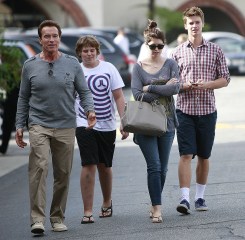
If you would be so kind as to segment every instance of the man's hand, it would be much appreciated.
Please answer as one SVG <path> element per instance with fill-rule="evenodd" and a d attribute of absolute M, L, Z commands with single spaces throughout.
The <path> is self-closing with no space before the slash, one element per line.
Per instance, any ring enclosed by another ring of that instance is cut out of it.
<path fill-rule="evenodd" d="M 87 129 L 92 129 L 95 125 L 97 121 L 96 122 L 96 117 L 95 112 L 91 111 L 91 113 L 90 111 L 87 117 L 88 126 Z"/>
<path fill-rule="evenodd" d="M 23 148 L 28 145 L 27 144 L 27 143 L 23 141 L 23 129 L 21 128 L 16 130 L 15 138 L 16 142 L 19 147 Z"/>
<path fill-rule="evenodd" d="M 198 81 L 197 82 L 193 82 L 192 85 L 192 89 L 203 89 L 201 90 L 206 89 L 209 88 L 206 86 L 208 86 L 207 82 L 202 81 L 204 80 L 198 79 Z"/>
<path fill-rule="evenodd" d="M 188 82 L 184 83 L 183 87 L 184 85 L 184 89 L 187 88 L 185 89 L 189 90 L 193 89 L 193 86 L 191 81 L 186 81 Z"/>

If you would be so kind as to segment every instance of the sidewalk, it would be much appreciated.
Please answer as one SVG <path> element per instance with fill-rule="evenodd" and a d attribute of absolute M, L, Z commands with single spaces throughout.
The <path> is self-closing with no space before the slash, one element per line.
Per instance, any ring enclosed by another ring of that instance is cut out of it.
<path fill-rule="evenodd" d="M 27 149 L 22 149 L 18 148 L 16 144 L 14 139 L 10 139 L 12 140 L 10 141 L 7 153 L 5 155 L 1 155 L 1 152 L 0 155 L 0 177 L 5 175 L 18 168 L 28 163 L 28 152 L 29 148 Z"/>

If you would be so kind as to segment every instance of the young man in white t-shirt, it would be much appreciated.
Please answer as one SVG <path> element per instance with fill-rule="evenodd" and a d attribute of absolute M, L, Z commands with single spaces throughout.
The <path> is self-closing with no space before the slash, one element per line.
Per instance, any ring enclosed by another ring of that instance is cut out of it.
<path fill-rule="evenodd" d="M 112 199 L 111 195 L 112 191 L 112 163 L 114 152 L 116 136 L 116 115 L 115 117 L 116 106 L 120 117 L 122 117 L 124 111 L 125 101 L 122 89 L 124 85 L 122 78 L 116 68 L 110 63 L 98 60 L 98 56 L 100 53 L 99 43 L 95 37 L 91 36 L 84 36 L 79 39 L 76 45 L 76 53 L 82 61 L 81 66 L 83 70 L 88 86 L 92 93 L 93 97 L 97 122 L 93 129 L 87 129 L 87 125 L 86 116 L 80 104 L 80 98 L 76 99 L 75 107 L 77 115 L 77 123 L 76 136 L 80 152 L 82 166 L 80 182 L 82 195 L 84 206 L 84 214 L 81 224 L 94 223 L 93 212 L 93 203 L 95 179 L 96 167 L 98 170 L 103 199 L 100 216 L 102 218 L 112 216 Z M 123 139 L 128 138 L 128 133 L 124 132 L 120 126 L 120 131 Z"/>

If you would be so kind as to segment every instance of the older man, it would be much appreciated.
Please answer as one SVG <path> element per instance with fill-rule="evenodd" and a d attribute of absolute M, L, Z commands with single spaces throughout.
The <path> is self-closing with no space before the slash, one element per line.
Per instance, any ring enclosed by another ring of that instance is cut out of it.
<path fill-rule="evenodd" d="M 31 58 L 26 61 L 23 66 L 16 118 L 16 141 L 18 146 L 22 148 L 27 144 L 23 141 L 23 130 L 28 118 L 28 126 L 30 142 L 29 169 L 29 184 L 31 212 L 30 214 L 31 222 L 31 232 L 35 234 L 39 234 L 44 232 L 46 197 L 46 180 L 48 169 L 48 160 L 51 152 L 52 157 L 54 182 L 53 189 L 53 197 L 50 212 L 50 221 L 54 231 L 66 231 L 67 229 L 64 223 L 70 173 L 71 172 L 73 156 L 76 124 L 76 118 L 74 106 L 75 98 L 74 96 L 75 90 L 79 95 L 88 120 L 88 128 L 92 128 L 96 122 L 92 97 L 91 93 L 85 80 L 83 72 L 77 59 L 71 56 L 64 54 L 58 50 L 61 36 L 61 30 L 59 25 L 55 21 L 47 20 L 41 23 L 38 28 L 38 34 L 42 48 L 42 52 Z"/>

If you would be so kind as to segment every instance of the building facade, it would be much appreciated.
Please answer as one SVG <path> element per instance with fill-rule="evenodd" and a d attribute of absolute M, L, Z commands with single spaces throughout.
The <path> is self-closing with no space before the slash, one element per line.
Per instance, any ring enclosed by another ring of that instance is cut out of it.
<path fill-rule="evenodd" d="M 9 19 L 11 14 L 12 25 L 27 27 L 32 27 L 37 26 L 40 21 L 46 19 L 52 19 L 58 21 L 62 27 L 77 26 L 81 27 L 82 26 L 124 26 L 136 29 L 140 29 L 144 28 L 147 22 L 149 5 L 150 0 L 113 0 L 115 1 L 107 0 L 0 0 L 0 21 L 3 26 L 9 26 L 10 21 Z M 165 7 L 171 10 L 176 10 L 181 12 L 188 7 L 193 6 L 199 6 L 204 10 L 206 21 L 213 25 L 213 30 L 229 31 L 238 33 L 245 36 L 245 0 L 159 0 L 155 0 L 155 5 Z"/>

